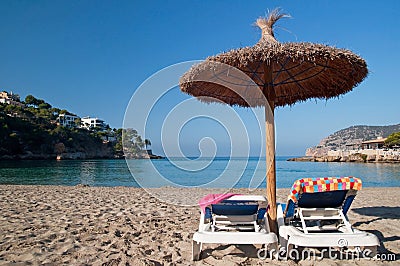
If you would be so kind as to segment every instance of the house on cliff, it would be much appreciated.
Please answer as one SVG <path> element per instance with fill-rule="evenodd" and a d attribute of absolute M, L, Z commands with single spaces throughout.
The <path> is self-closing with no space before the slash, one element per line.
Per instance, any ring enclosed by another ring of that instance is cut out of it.
<path fill-rule="evenodd" d="M 20 96 L 17 94 L 15 94 L 12 92 L 9 93 L 5 91 L 1 91 L 3 92 L 0 92 L 0 103 L 13 105 L 16 106 L 24 107 L 25 106 L 24 104 L 20 102 Z"/>
<path fill-rule="evenodd" d="M 81 128 L 84 128 L 89 130 L 92 129 L 96 128 L 100 130 L 104 130 L 106 127 L 106 125 L 104 121 L 98 118 L 93 118 L 89 116 L 81 118 Z"/>
<path fill-rule="evenodd" d="M 361 149 L 371 149 L 375 150 L 378 149 L 382 149 L 384 147 L 386 138 L 378 137 L 378 138 L 374 140 L 364 141 L 361 144 Z"/>
<path fill-rule="evenodd" d="M 81 118 L 80 117 L 75 115 L 63 114 L 59 114 L 59 115 L 56 121 L 58 125 L 66 127 L 70 127 L 71 128 L 76 126 L 76 121 Z"/>

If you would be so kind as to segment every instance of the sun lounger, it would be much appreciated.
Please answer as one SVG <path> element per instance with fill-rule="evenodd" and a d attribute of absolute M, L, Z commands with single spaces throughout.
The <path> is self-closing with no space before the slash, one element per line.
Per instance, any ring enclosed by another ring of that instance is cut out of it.
<path fill-rule="evenodd" d="M 210 243 L 219 244 L 261 244 L 265 245 L 265 249 L 272 248 L 277 249 L 277 236 L 269 230 L 268 220 L 266 212 L 267 210 L 267 201 L 264 196 L 252 195 L 221 195 L 219 199 L 224 199 L 218 203 L 214 200 L 208 205 L 203 203 L 200 217 L 199 230 L 193 235 L 192 250 L 192 260 L 199 260 L 201 255 L 202 245 Z"/>
<path fill-rule="evenodd" d="M 286 254 L 289 255 L 292 249 L 297 246 L 302 247 L 323 247 L 338 248 L 338 250 L 347 250 L 345 249 L 359 250 L 363 247 L 370 251 L 370 256 L 374 256 L 379 245 L 379 240 L 375 235 L 352 228 L 352 227 L 347 217 L 347 213 L 356 195 L 357 191 L 361 189 L 362 184 L 360 179 L 354 177 L 330 178 L 308 178 L 297 180 L 292 187 L 287 204 L 278 204 L 278 217 L 279 235 L 281 247 L 286 247 Z"/>

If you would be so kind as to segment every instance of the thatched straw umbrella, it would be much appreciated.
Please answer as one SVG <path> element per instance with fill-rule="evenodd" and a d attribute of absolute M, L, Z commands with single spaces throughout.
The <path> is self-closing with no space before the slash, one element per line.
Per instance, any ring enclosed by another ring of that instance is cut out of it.
<path fill-rule="evenodd" d="M 255 22 L 262 32 L 261 38 L 257 44 L 252 47 L 246 47 L 209 57 L 203 62 L 194 66 L 181 77 L 180 84 L 181 90 L 206 102 L 221 102 L 231 105 L 250 107 L 265 106 L 266 120 L 267 177 L 267 195 L 270 206 L 269 213 L 271 230 L 277 233 L 276 214 L 276 186 L 275 153 L 274 119 L 273 112 L 275 107 L 289 105 L 312 98 L 327 99 L 349 92 L 367 76 L 368 72 L 366 63 L 362 58 L 347 50 L 330 47 L 325 45 L 308 43 L 280 43 L 274 38 L 273 26 L 280 18 L 288 16 L 274 9 L 267 18 L 260 18 Z M 237 76 L 234 71 L 223 71 L 214 65 L 218 63 L 222 63 L 244 72 L 250 78 L 251 82 Z"/>

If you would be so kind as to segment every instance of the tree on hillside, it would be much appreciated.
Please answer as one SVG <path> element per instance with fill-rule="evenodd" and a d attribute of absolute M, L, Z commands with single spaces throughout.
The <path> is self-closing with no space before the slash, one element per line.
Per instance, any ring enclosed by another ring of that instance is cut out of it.
<path fill-rule="evenodd" d="M 53 107 L 48 103 L 44 102 L 42 104 L 41 102 L 38 106 L 39 109 L 49 109 Z"/>
<path fill-rule="evenodd" d="M 58 108 L 54 108 L 54 107 L 49 110 L 51 114 L 51 119 L 54 120 L 57 118 L 61 110 Z"/>
<path fill-rule="evenodd" d="M 386 140 L 385 141 L 385 145 L 390 147 L 395 146 L 400 146 L 400 132 L 395 132 L 388 136 Z"/>
<path fill-rule="evenodd" d="M 27 105 L 31 105 L 37 107 L 42 104 L 45 104 L 46 108 L 48 106 L 50 106 L 49 109 L 50 107 L 51 109 L 51 105 L 47 103 L 42 99 L 39 99 L 35 97 L 32 95 L 27 95 L 25 98 L 25 102 Z"/>
<path fill-rule="evenodd" d="M 20 106 L 17 106 L 9 104 L 7 105 L 3 105 L 0 109 L 6 114 L 13 117 L 19 117 L 23 119 L 29 120 L 34 117 L 34 114 L 30 112 L 24 108 Z"/>
<path fill-rule="evenodd" d="M 122 129 L 115 129 L 114 127 L 113 132 L 115 133 L 116 141 L 114 148 L 114 149 L 116 153 L 121 155 L 123 154 L 122 137 Z"/>
<path fill-rule="evenodd" d="M 27 95 L 25 98 L 25 102 L 27 105 L 31 105 L 38 106 L 40 104 L 37 98 L 36 98 L 32 95 Z"/>
<path fill-rule="evenodd" d="M 36 122 L 45 124 L 49 122 L 51 120 L 55 120 L 58 115 L 58 112 L 61 110 L 57 108 L 52 108 L 52 106 L 48 103 L 41 99 L 38 99 L 31 95 L 27 95 L 25 99 L 25 103 L 28 105 L 25 109 L 34 115 Z"/>
<path fill-rule="evenodd" d="M 59 111 L 59 114 L 65 114 L 70 115 L 70 114 L 67 110 L 63 109 Z"/>
<path fill-rule="evenodd" d="M 142 141 L 141 137 L 135 129 L 129 128 L 127 129 L 123 129 L 122 131 L 121 146 L 123 147 L 123 151 L 127 156 L 128 157 L 137 155 L 141 151 L 144 146 L 144 142 Z M 116 146 L 118 145 L 119 147 L 118 143 Z"/>
<path fill-rule="evenodd" d="M 145 143 L 144 141 L 146 149 L 147 151 L 149 145 L 150 147 L 151 145 L 151 141 L 149 139 L 145 139 Z"/>
<path fill-rule="evenodd" d="M 140 135 L 138 135 L 135 139 L 134 141 L 137 146 L 140 150 L 142 150 L 144 146 L 145 146 L 143 141 Z"/>
<path fill-rule="evenodd" d="M 74 121 L 75 127 L 79 127 L 78 128 L 81 126 L 82 122 L 81 118 L 76 118 Z"/>

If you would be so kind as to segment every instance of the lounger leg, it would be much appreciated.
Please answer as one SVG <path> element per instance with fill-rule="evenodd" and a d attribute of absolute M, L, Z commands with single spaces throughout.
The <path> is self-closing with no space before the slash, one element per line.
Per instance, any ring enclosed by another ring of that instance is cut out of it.
<path fill-rule="evenodd" d="M 286 252 L 288 245 L 288 240 L 283 237 L 280 235 L 279 238 L 279 244 L 282 250 L 283 248 Z"/>
<path fill-rule="evenodd" d="M 364 254 L 371 258 L 375 258 L 377 256 L 378 246 L 367 246 L 369 247 L 365 247 L 364 250 L 368 250 L 367 249 L 370 251 L 369 254 Z"/>
<path fill-rule="evenodd" d="M 202 243 L 201 242 L 197 242 L 193 240 L 192 243 L 192 260 L 194 261 L 198 261 L 200 258 L 201 251 L 202 247 Z"/>
<path fill-rule="evenodd" d="M 276 243 L 271 243 L 273 244 L 268 245 L 268 251 L 271 255 L 271 259 L 275 259 L 274 258 L 278 260 L 279 258 L 279 248 L 278 243 L 274 242 Z"/>
<path fill-rule="evenodd" d="M 286 260 L 291 259 L 296 259 L 298 258 L 293 258 L 292 249 L 294 249 L 294 245 L 293 244 L 289 244 L 287 245 L 286 254 Z"/>
<path fill-rule="evenodd" d="M 256 232 L 259 232 L 259 227 L 256 220 L 255 222 L 254 220 L 253 224 L 255 233 Z"/>
<path fill-rule="evenodd" d="M 344 215 L 342 210 L 339 211 L 339 216 L 341 217 L 344 224 L 348 232 L 354 233 L 353 232 L 352 227 L 346 216 Z"/>

